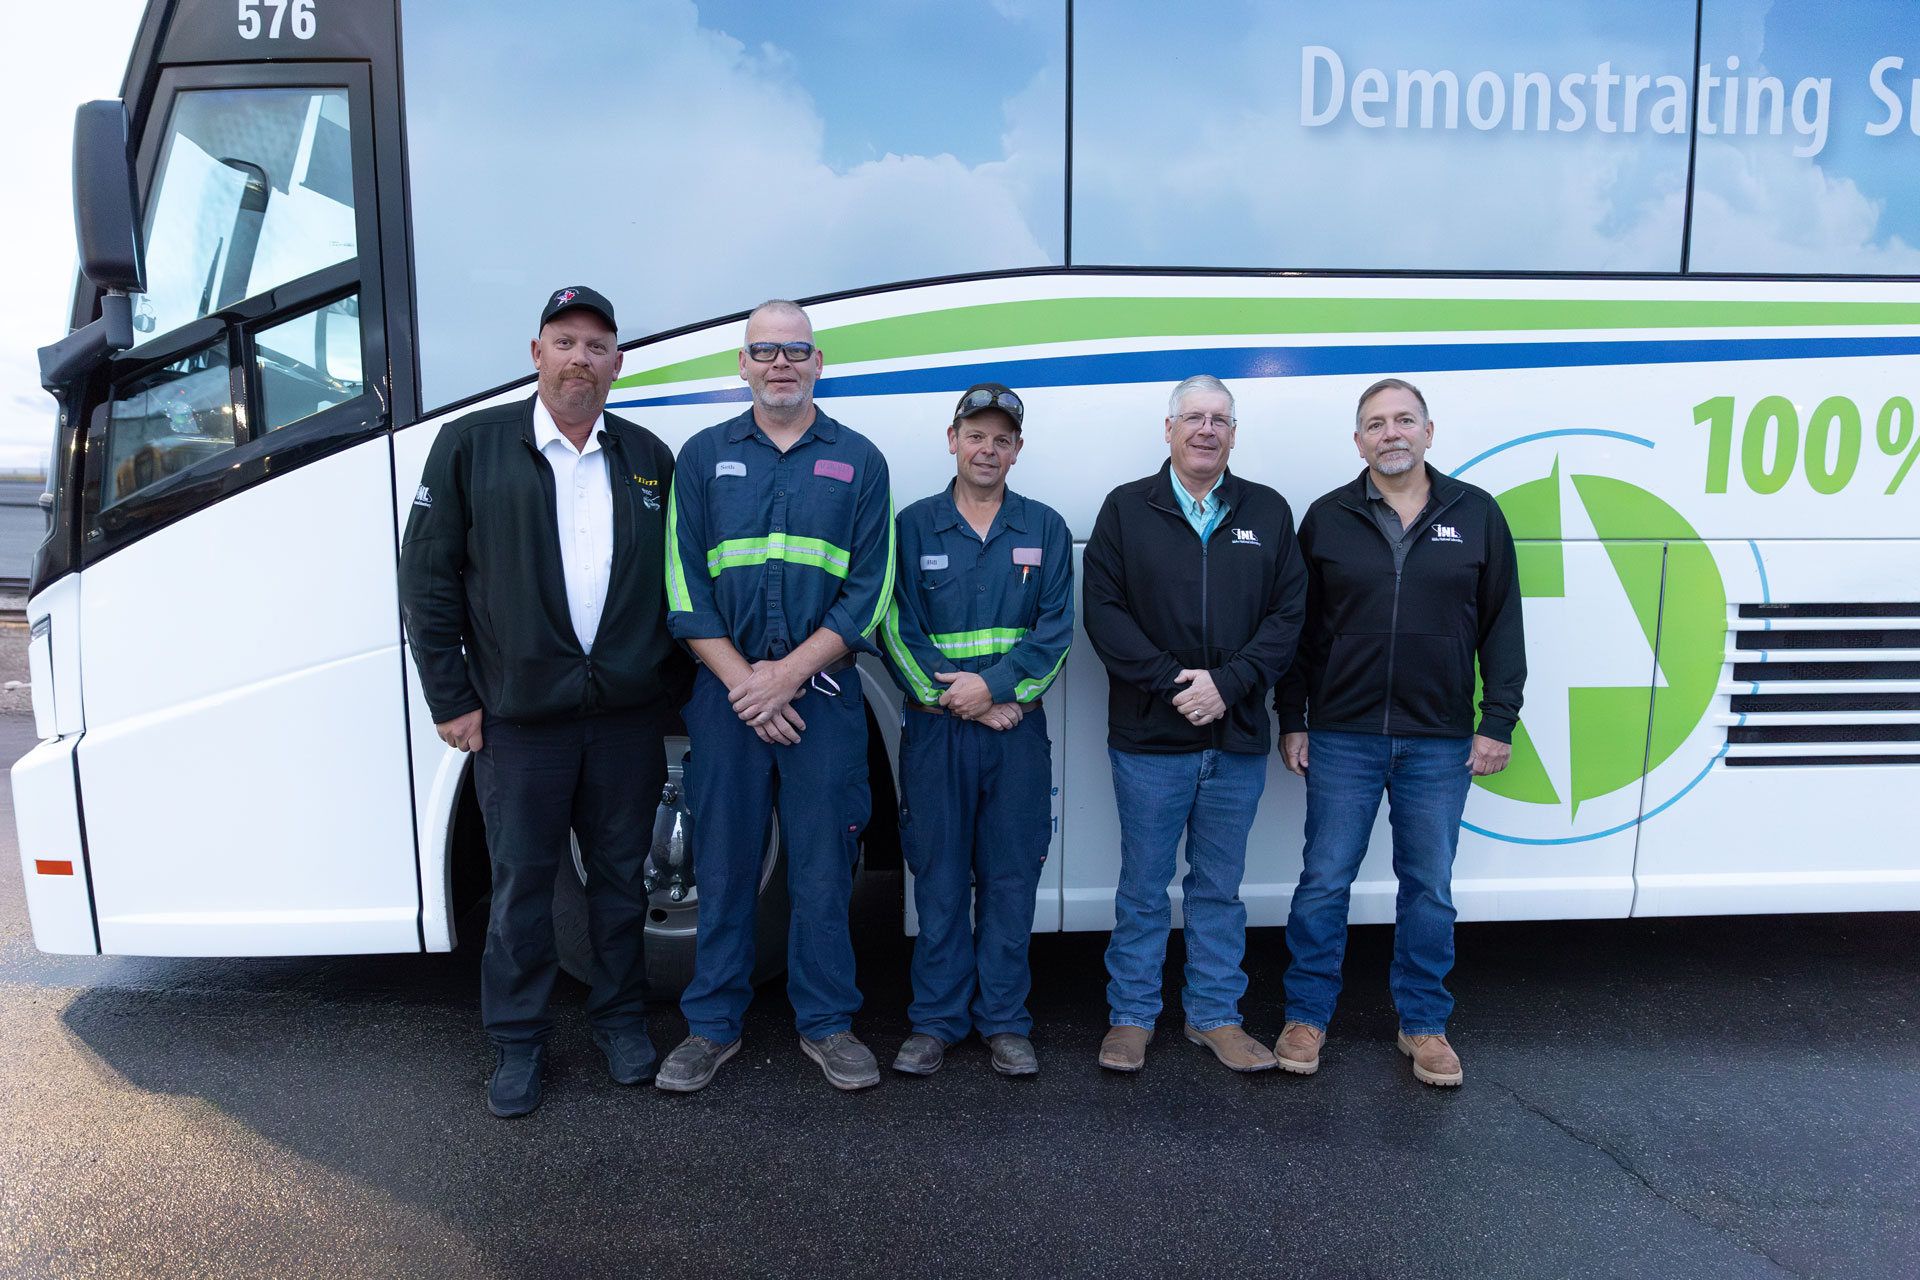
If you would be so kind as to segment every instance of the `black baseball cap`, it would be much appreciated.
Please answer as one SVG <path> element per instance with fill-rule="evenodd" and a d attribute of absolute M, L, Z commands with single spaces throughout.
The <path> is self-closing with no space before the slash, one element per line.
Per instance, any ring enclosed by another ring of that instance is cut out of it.
<path fill-rule="evenodd" d="M 604 295 L 583 285 L 563 287 L 551 294 L 541 314 L 540 323 L 541 328 L 558 315 L 569 310 L 584 309 L 596 314 L 617 334 L 618 328 L 612 304 Z"/>
<path fill-rule="evenodd" d="M 970 387 L 962 394 L 955 411 L 955 423 L 987 409 L 997 409 L 1009 416 L 1018 432 L 1023 428 L 1024 406 L 1018 394 L 1002 384 L 995 382 L 981 382 Z"/>

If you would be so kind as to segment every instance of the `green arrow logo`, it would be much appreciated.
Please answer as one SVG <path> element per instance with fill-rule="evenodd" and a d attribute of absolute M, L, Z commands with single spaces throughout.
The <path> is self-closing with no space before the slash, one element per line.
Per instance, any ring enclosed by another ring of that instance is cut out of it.
<path fill-rule="evenodd" d="M 1475 781 L 1487 791 L 1522 803 L 1569 806 L 1570 819 L 1584 802 L 1633 784 L 1674 754 L 1712 704 L 1723 663 L 1726 600 L 1724 585 L 1709 548 L 1680 514 L 1651 492 L 1609 476 L 1571 475 L 1572 494 L 1600 541 L 1636 627 L 1655 663 L 1649 677 L 1630 683 L 1580 683 L 1581 668 L 1607 656 L 1566 644 L 1566 652 L 1540 654 L 1530 633 L 1530 675 L 1525 710 L 1514 735 L 1512 760 L 1506 772 Z M 1523 598 L 1540 600 L 1566 597 L 1569 579 L 1563 532 L 1563 489 L 1557 458 L 1547 476 L 1514 487 L 1496 496 L 1515 536 Z M 1540 747 L 1556 752 L 1563 744 L 1536 742 L 1529 723 L 1548 724 L 1565 735 L 1562 786 L 1557 786 Z M 1532 678 L 1536 655 L 1569 665 L 1569 678 L 1536 688 Z"/>

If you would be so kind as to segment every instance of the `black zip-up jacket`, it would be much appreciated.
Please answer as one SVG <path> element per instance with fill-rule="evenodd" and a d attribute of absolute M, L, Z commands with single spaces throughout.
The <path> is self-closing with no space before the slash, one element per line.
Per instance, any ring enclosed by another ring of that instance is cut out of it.
<path fill-rule="evenodd" d="M 1521 597 L 1513 539 L 1504 515 L 1489 493 L 1428 467 L 1431 502 L 1398 575 L 1387 539 L 1366 508 L 1365 473 L 1312 503 L 1298 531 L 1308 575 L 1307 620 L 1293 667 L 1276 688 L 1275 706 L 1283 732 L 1317 730 L 1411 736 L 1464 737 L 1475 733 L 1508 743 L 1519 715 L 1526 672 Z M 1476 654 L 1484 687 L 1476 729 L 1474 699 Z"/>
<path fill-rule="evenodd" d="M 691 677 L 691 662 L 668 634 L 664 578 L 665 508 L 673 471 L 672 451 L 644 427 L 606 413 L 601 433 L 613 495 L 613 551 L 607 595 L 590 655 L 573 632 L 561 560 L 552 468 L 536 447 L 531 398 L 463 416 L 442 428 L 426 461 L 402 543 L 399 582 L 406 631 L 432 715 L 440 724 L 478 708 L 510 721 L 541 721 L 627 710 L 662 711 L 677 704 Z"/>
<path fill-rule="evenodd" d="M 1266 692 L 1290 665 L 1304 616 L 1306 582 L 1289 506 L 1277 491 L 1226 472 L 1217 491 L 1230 508 L 1203 545 L 1175 498 L 1169 462 L 1155 475 L 1120 486 L 1108 494 L 1083 557 L 1083 607 L 1086 632 L 1109 673 L 1109 746 L 1125 752 L 1168 754 L 1212 749 L 1263 754 L 1272 748 Z M 1187 668 L 1208 670 L 1228 710 L 1220 721 L 1194 726 L 1172 706 L 1173 697 L 1187 687 L 1173 678 Z"/>

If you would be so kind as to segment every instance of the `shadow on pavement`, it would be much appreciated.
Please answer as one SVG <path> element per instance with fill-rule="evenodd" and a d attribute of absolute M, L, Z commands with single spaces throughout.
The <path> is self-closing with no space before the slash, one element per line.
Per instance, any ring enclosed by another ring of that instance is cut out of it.
<path fill-rule="evenodd" d="M 138 961 L 71 1000 L 63 1024 L 100 1062 L 140 1089 L 201 1100 L 274 1144 L 437 1218 L 501 1275 L 644 1272 L 662 1275 L 980 1274 L 1655 1275 L 1905 1275 L 1920 1241 L 1920 1120 L 1913 1032 L 1920 1008 L 1920 920 L 1908 915 L 1462 926 L 1455 1030 L 1468 1081 L 1458 1092 L 1419 1087 L 1392 1048 L 1388 929 L 1355 930 L 1345 999 L 1319 1077 L 1232 1076 L 1181 1037 L 1177 1013 L 1163 1015 L 1145 1073 L 1129 1079 L 1099 1072 L 1092 1054 L 1105 1029 L 1103 935 L 1045 935 L 1034 939 L 1037 1080 L 995 1078 L 977 1041 L 956 1049 L 934 1079 L 893 1076 L 865 1095 L 836 1095 L 798 1052 L 778 984 L 759 992 L 741 1053 L 703 1094 L 681 1097 L 611 1086 L 580 1018 L 581 987 L 563 980 L 546 1105 L 510 1124 L 486 1115 L 475 954 L 290 961 Z M 899 875 L 867 876 L 855 914 L 866 1007 L 855 1026 L 886 1062 L 906 1032 L 908 940 L 899 936 Z M 1264 929 L 1252 934 L 1247 1026 L 1270 1041 L 1282 1023 L 1283 935 Z M 685 1031 L 676 1011 L 660 1008 L 652 1032 L 663 1053 Z"/>

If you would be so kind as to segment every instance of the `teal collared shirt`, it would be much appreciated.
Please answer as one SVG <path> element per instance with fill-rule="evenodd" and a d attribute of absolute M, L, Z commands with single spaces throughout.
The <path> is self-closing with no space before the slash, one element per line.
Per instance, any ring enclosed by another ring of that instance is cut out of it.
<path fill-rule="evenodd" d="M 1218 494 L 1219 485 L 1225 476 L 1224 470 L 1206 494 L 1201 499 L 1195 499 L 1181 482 L 1177 474 L 1169 474 L 1176 500 L 1194 530 L 1204 543 L 1224 518 L 1229 508 L 1227 503 Z"/>

